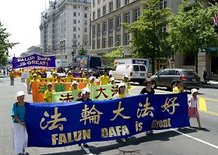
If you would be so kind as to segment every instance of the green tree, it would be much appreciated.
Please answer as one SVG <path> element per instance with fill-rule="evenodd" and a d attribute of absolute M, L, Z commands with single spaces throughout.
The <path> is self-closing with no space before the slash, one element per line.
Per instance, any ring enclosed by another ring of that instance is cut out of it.
<path fill-rule="evenodd" d="M 87 54 L 87 50 L 84 50 L 83 48 L 77 52 L 79 53 L 77 54 L 82 55 L 86 55 Z"/>
<path fill-rule="evenodd" d="M 8 38 L 10 35 L 10 34 L 6 32 L 6 28 L 4 28 L 2 23 L 0 21 L 0 64 L 5 65 L 7 61 L 8 54 L 8 50 L 13 47 L 16 43 L 10 43 Z"/>
<path fill-rule="evenodd" d="M 124 25 L 132 35 L 131 44 L 134 51 L 135 56 L 142 58 L 149 58 L 152 64 L 152 72 L 154 75 L 155 69 L 155 60 L 158 58 L 166 58 L 171 56 L 172 54 L 171 47 L 167 41 L 168 34 L 166 30 L 166 27 L 169 21 L 171 15 L 171 11 L 167 8 L 160 8 L 160 0 L 149 0 L 144 3 L 145 7 L 143 14 L 139 19 L 132 23 L 126 24 L 128 23 L 124 24 Z"/>
<path fill-rule="evenodd" d="M 118 49 L 111 51 L 113 52 L 108 52 L 103 56 L 105 60 L 109 65 L 109 67 L 113 67 L 114 65 L 114 60 L 118 58 L 123 58 L 124 57 L 123 53 L 124 55 L 124 51 L 123 48 L 116 48 Z"/>
<path fill-rule="evenodd" d="M 198 59 L 197 59 L 199 50 L 200 51 L 205 50 L 209 47 L 213 47 L 217 46 L 217 35 L 214 28 L 212 21 L 214 14 L 214 13 L 218 11 L 218 7 L 216 6 L 207 7 L 198 1 L 197 0 L 191 4 L 188 0 L 184 0 L 182 4 L 180 5 L 178 13 L 174 16 L 172 18 L 169 24 L 169 41 L 175 51 L 195 55 L 195 60 L 196 70 L 198 73 Z"/>

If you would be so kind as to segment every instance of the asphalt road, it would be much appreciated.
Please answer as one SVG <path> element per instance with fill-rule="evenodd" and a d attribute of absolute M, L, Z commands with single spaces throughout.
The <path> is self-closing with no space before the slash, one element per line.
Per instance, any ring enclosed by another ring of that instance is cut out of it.
<path fill-rule="evenodd" d="M 218 90 L 216 89 L 200 89 L 200 93 L 199 98 L 201 98 L 200 107 L 200 116 L 203 128 L 204 129 L 199 129 L 194 127 L 190 128 L 186 128 L 179 130 L 175 129 L 156 131 L 155 130 L 153 135 L 147 136 L 143 133 L 142 133 L 130 138 L 126 145 L 119 144 L 114 141 L 112 141 L 89 143 L 91 149 L 84 151 L 77 145 L 67 147 L 57 148 L 28 148 L 27 151 L 32 155 L 80 155 L 89 153 L 105 155 L 116 155 L 120 154 L 125 151 L 133 152 L 132 155 L 191 155 L 195 154 L 202 155 L 214 155 L 218 154 L 218 112 L 218 96 L 217 98 Z M 0 130 L 0 155 L 14 155 L 12 141 L 12 137 L 11 120 L 10 116 L 12 104 L 16 101 L 15 95 L 18 90 L 26 90 L 26 86 L 17 79 L 15 81 L 15 86 L 9 86 L 9 78 L 0 78 L 0 93 L 1 91 L 0 100 L 0 123 L 1 121 Z M 130 92 L 133 95 L 139 93 L 142 88 L 141 86 L 133 86 Z M 162 89 L 155 89 L 156 93 L 170 93 L 161 88 Z M 32 102 L 31 95 L 26 95 L 26 101 Z M 196 120 L 191 120 L 191 126 L 197 126 Z"/>

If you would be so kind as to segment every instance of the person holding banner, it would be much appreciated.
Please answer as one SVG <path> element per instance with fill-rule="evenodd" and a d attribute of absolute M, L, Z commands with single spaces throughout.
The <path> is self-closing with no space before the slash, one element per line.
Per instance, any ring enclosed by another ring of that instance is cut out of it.
<path fill-rule="evenodd" d="M 65 79 L 66 79 L 66 82 L 72 82 L 73 78 L 72 73 L 72 71 L 68 71 L 67 75 Z"/>
<path fill-rule="evenodd" d="M 25 106 L 26 102 L 24 101 L 25 93 L 22 91 L 18 91 L 16 95 L 17 99 L 17 102 L 13 104 L 12 112 L 11 117 L 12 115 L 13 124 L 12 122 L 13 135 L 14 145 L 14 149 L 16 153 L 16 154 L 21 155 L 29 155 L 27 154 L 29 153 L 25 152 L 25 148 L 27 148 L 27 145 L 28 137 L 25 122 L 25 112 L 26 108 Z"/>
<path fill-rule="evenodd" d="M 145 82 L 145 87 L 141 90 L 140 94 L 154 94 L 155 92 L 153 88 L 152 87 L 152 80 L 149 78 L 147 78 Z M 153 134 L 153 130 L 149 130 L 151 131 L 146 131 L 146 135 L 148 135 Z"/>
<path fill-rule="evenodd" d="M 47 85 L 47 88 L 49 88 L 45 91 L 44 96 L 44 101 L 50 103 L 52 102 L 52 93 L 54 93 L 54 90 L 52 88 L 52 83 L 49 82 Z"/>
<path fill-rule="evenodd" d="M 72 91 L 79 90 L 78 87 L 79 83 L 78 82 L 74 80 L 71 85 L 71 86 L 68 91 Z"/>
<path fill-rule="evenodd" d="M 126 94 L 130 95 L 129 94 L 129 89 L 131 89 L 131 86 L 129 80 L 130 79 L 128 75 L 124 75 L 123 80 L 124 84 L 125 82 L 126 88 Z"/>
<path fill-rule="evenodd" d="M 126 91 L 126 84 L 122 82 L 118 85 L 118 91 L 116 95 L 115 94 L 114 99 L 123 98 L 125 98 L 127 96 Z M 126 143 L 127 139 L 128 138 L 122 138 L 118 140 L 115 140 L 119 143 L 120 142 Z"/>
<path fill-rule="evenodd" d="M 90 77 L 89 78 L 89 82 L 87 84 L 88 87 L 91 87 L 97 85 L 95 83 L 96 77 L 92 76 Z"/>
<path fill-rule="evenodd" d="M 80 98 L 76 101 L 80 101 L 84 102 L 88 101 L 92 101 L 90 98 L 90 93 L 91 93 L 90 89 L 86 88 L 84 88 L 82 89 L 81 98 Z M 79 146 L 89 148 L 89 145 L 86 143 L 83 143 L 79 144 Z"/>
<path fill-rule="evenodd" d="M 181 80 L 177 80 L 175 83 L 175 87 L 173 89 L 173 93 L 182 93 L 184 91 L 183 82 Z"/>

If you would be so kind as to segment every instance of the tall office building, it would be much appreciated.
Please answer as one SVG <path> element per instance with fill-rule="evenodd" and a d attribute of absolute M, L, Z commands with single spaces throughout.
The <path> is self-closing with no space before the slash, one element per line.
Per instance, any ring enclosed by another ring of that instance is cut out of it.
<path fill-rule="evenodd" d="M 144 1 L 130 0 L 92 0 L 91 7 L 91 53 L 93 54 L 102 55 L 109 51 L 111 51 L 119 47 L 124 47 L 124 55 L 128 55 L 131 54 L 130 45 L 131 35 L 128 31 L 123 28 L 122 23 L 126 22 L 129 23 L 136 21 L 141 14 L 142 16 L 144 7 L 142 3 Z M 172 8 L 173 11 L 177 11 L 178 6 L 182 0 L 160 0 L 160 8 L 167 7 Z"/>
<path fill-rule="evenodd" d="M 57 0 L 49 2 L 49 8 L 43 12 L 42 11 L 41 17 L 40 32 L 41 40 L 41 44 L 42 50 L 44 54 L 55 55 L 57 59 L 63 59 L 67 60 L 68 64 L 74 63 L 75 58 L 78 53 L 78 51 L 83 49 L 89 51 L 90 49 L 90 20 L 91 0 Z"/>

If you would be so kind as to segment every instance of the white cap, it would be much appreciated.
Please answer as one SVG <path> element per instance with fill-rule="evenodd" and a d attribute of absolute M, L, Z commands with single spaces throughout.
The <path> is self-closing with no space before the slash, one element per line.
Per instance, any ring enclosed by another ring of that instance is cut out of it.
<path fill-rule="evenodd" d="M 90 78 L 89 76 L 89 81 L 90 81 L 94 79 L 95 81 L 96 77 L 92 76 Z"/>
<path fill-rule="evenodd" d="M 118 88 L 122 87 L 123 86 L 127 87 L 126 86 L 125 83 L 122 82 L 118 84 Z"/>
<path fill-rule="evenodd" d="M 124 78 L 128 78 L 129 80 L 129 76 L 128 75 L 124 75 Z"/>
<path fill-rule="evenodd" d="M 82 94 L 90 93 L 91 92 L 89 88 L 85 87 L 87 88 L 83 88 L 82 91 L 81 95 Z"/>
<path fill-rule="evenodd" d="M 194 93 L 198 93 L 198 90 L 196 88 L 192 88 L 194 89 L 191 89 L 191 93 L 193 96 Z"/>
<path fill-rule="evenodd" d="M 25 94 L 24 91 L 18 91 L 16 95 L 17 97 L 22 96 L 26 95 Z"/>
<path fill-rule="evenodd" d="M 71 85 L 78 84 L 76 85 L 80 84 L 78 82 L 74 80 Z"/>
<path fill-rule="evenodd" d="M 46 84 L 48 85 L 46 86 L 51 85 L 53 84 L 50 82 Z"/>
<path fill-rule="evenodd" d="M 112 77 L 111 76 L 110 81 L 114 81 L 115 79 L 116 78 Z"/>

